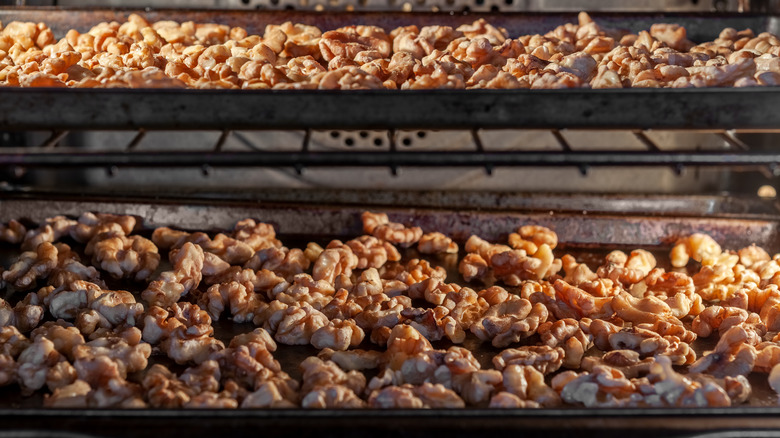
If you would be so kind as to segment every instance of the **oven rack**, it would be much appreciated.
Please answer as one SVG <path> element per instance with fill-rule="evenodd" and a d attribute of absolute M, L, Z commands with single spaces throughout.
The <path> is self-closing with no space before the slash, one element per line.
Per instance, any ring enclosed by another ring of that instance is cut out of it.
<path fill-rule="evenodd" d="M 654 130 L 598 131 L 602 133 L 616 132 L 630 135 L 642 147 L 600 149 L 598 143 L 588 147 L 572 146 L 569 130 L 533 130 L 535 135 L 546 134 L 557 143 L 553 148 L 540 148 L 486 143 L 483 139 L 485 132 L 499 141 L 511 139 L 513 131 L 483 131 L 475 128 L 467 131 L 471 141 L 458 144 L 435 144 L 422 148 L 415 148 L 408 134 L 399 143 L 399 130 L 373 131 L 374 148 L 352 148 L 354 141 L 349 136 L 350 131 L 331 131 L 332 138 L 347 137 L 344 146 L 312 145 L 312 129 L 299 130 L 300 142 L 297 148 L 288 143 L 266 146 L 252 144 L 252 131 L 222 130 L 212 147 L 185 150 L 168 148 L 159 144 L 151 149 L 138 147 L 150 131 L 146 129 L 130 130 L 131 140 L 125 144 L 106 144 L 87 147 L 77 144 L 61 145 L 71 131 L 53 129 L 44 141 L 35 145 L 8 147 L 10 141 L 18 141 L 20 137 L 7 135 L 6 145 L 0 149 L 0 168 L 9 169 L 44 168 L 107 168 L 109 173 L 121 168 L 201 168 L 205 174 L 215 167 L 288 167 L 300 174 L 307 168 L 358 167 L 387 167 L 394 176 L 400 167 L 482 167 L 488 175 L 499 167 L 577 167 L 584 176 L 593 167 L 611 166 L 616 167 L 670 167 L 679 175 L 689 167 L 716 167 L 737 170 L 759 170 L 768 178 L 780 177 L 780 128 L 755 130 L 727 130 L 721 129 L 680 131 L 688 134 L 695 133 L 711 137 L 722 148 L 680 147 L 673 135 L 668 143 L 659 142 Z M 368 131 L 360 131 L 355 137 L 369 137 Z M 235 137 L 230 148 L 224 147 L 231 136 Z M 386 142 L 379 142 L 384 135 Z"/>

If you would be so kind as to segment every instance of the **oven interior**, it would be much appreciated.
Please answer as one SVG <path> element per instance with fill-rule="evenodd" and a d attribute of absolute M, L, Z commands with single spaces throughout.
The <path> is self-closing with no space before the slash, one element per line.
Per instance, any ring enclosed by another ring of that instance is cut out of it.
<path fill-rule="evenodd" d="M 37 221 L 53 214 L 79 215 L 84 210 L 136 214 L 149 226 L 176 224 L 183 228 L 226 229 L 243 216 L 265 217 L 291 238 L 338 237 L 356 233 L 360 211 L 373 208 L 387 210 L 397 218 L 448 231 L 462 241 L 474 232 L 496 240 L 527 219 L 555 227 L 564 242 L 575 248 L 597 248 L 604 245 L 668 247 L 678 235 L 705 230 L 734 248 L 757 241 L 773 251 L 779 251 L 777 187 L 780 183 L 780 123 L 771 118 L 765 125 L 722 123 L 691 128 L 682 123 L 663 123 L 637 110 L 630 127 L 605 124 L 498 126 L 494 124 L 426 127 L 424 122 L 396 126 L 363 124 L 357 112 L 345 115 L 354 119 L 332 126 L 254 127 L 239 123 L 211 124 L 208 130 L 166 114 L 153 126 L 131 126 L 132 122 L 90 126 L 87 118 L 69 127 L 58 114 L 44 114 L 24 127 L 0 122 L 0 221 L 22 217 Z M 302 413 L 292 412 L 204 412 L 198 431 L 192 430 L 192 413 L 92 411 L 89 428 L 71 419 L 84 412 L 17 409 L 0 411 L 8 430 L 43 436 L 57 429 L 99 436 L 129 436 L 141 429 L 169 434 L 184 428 L 196 435 L 214 435 L 229 428 L 236 436 L 251 436 L 260 426 L 275 434 L 295 430 L 301 435 L 360 435 L 379 420 L 384 426 L 378 435 L 423 436 L 439 430 L 481 437 L 484 427 L 499 433 L 524 429 L 531 436 L 567 435 L 576 431 L 599 436 L 657 436 L 658 432 L 687 436 L 716 431 L 724 436 L 746 429 L 772 437 L 779 424 L 771 393 L 758 409 L 679 411 L 604 410 L 595 419 L 588 410 L 498 413 L 478 409 L 465 414 L 400 412 L 374 413 L 368 417 L 346 412 Z M 780 1 L 694 0 L 591 1 L 519 0 L 246 0 L 134 1 L 0 1 L 14 8 L 0 9 L 0 20 L 43 16 L 47 11 L 24 6 L 53 6 L 65 26 L 89 26 L 96 23 L 73 23 L 67 14 L 91 6 L 133 8 L 163 8 L 169 18 L 190 12 L 166 8 L 230 9 L 232 14 L 281 13 L 310 18 L 317 13 L 351 14 L 384 11 L 397 19 L 434 12 L 450 18 L 453 14 L 551 13 L 563 21 L 581 10 L 634 14 L 644 20 L 663 19 L 659 11 L 673 12 L 710 35 L 720 24 L 719 19 L 762 24 L 778 34 Z M 255 158 L 249 165 L 241 165 L 247 155 Z M 315 231 L 310 226 L 312 216 L 318 218 Z"/>

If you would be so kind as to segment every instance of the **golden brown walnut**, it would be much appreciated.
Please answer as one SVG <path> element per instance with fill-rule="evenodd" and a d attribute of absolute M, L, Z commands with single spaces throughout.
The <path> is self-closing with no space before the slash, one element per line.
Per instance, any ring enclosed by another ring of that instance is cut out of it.
<path fill-rule="evenodd" d="M 52 342 L 55 350 L 69 359 L 73 360 L 73 350 L 78 346 L 84 344 L 84 337 L 80 334 L 78 329 L 63 321 L 53 322 L 49 321 L 36 328 L 29 336 L 33 341 L 44 338 Z"/>
<path fill-rule="evenodd" d="M 107 358 L 115 362 L 119 375 L 126 379 L 127 374 L 142 370 L 146 368 L 152 348 L 148 343 L 140 342 L 140 330 L 133 328 L 137 332 L 137 336 L 129 342 L 127 339 L 119 337 L 109 337 L 99 338 L 84 344 L 77 345 L 73 348 L 72 352 L 74 360 L 74 364 L 78 369 L 81 362 L 87 362 L 92 361 L 98 358 Z M 80 378 L 84 379 L 84 375 L 80 372 Z"/>
<path fill-rule="evenodd" d="M 53 391 L 59 388 L 72 384 L 77 378 L 77 374 L 75 368 L 67 361 L 57 362 L 51 369 L 49 369 L 46 375 L 46 385 L 49 390 Z"/>
<path fill-rule="evenodd" d="M 564 314 L 568 314 L 580 318 L 584 317 L 591 318 L 596 318 L 609 315 L 614 312 L 613 297 L 596 297 L 577 287 L 571 285 L 562 280 L 558 279 L 553 283 L 554 295 L 554 301 L 549 303 L 558 307 L 563 307 L 562 311 L 554 312 L 556 316 L 565 318 Z M 537 295 L 537 298 L 544 298 L 547 294 Z"/>
<path fill-rule="evenodd" d="M 634 250 L 628 256 L 621 251 L 614 251 L 607 255 L 605 263 L 597 271 L 597 275 L 602 278 L 607 278 L 626 287 L 642 281 L 655 266 L 656 262 L 655 258 L 650 252 L 643 250 Z"/>
<path fill-rule="evenodd" d="M 135 217 L 127 215 L 99 214 L 95 214 L 87 212 L 80 216 L 77 224 L 70 229 L 70 236 L 79 243 L 88 243 L 92 238 L 101 233 L 114 231 L 125 235 L 129 235 L 135 227 L 136 223 Z"/>
<path fill-rule="evenodd" d="M 421 385 L 413 387 L 412 392 L 422 401 L 424 408 L 441 409 L 453 409 L 465 407 L 465 402 L 452 390 L 439 383 L 434 384 L 426 382 Z"/>
<path fill-rule="evenodd" d="M 755 346 L 756 350 L 756 357 L 753 369 L 754 372 L 761 372 L 770 373 L 776 364 L 780 363 L 780 345 L 773 341 L 765 341 L 767 342 L 762 342 Z"/>
<path fill-rule="evenodd" d="M 429 341 L 416 330 L 410 326 L 406 325 L 396 325 L 391 331 L 388 337 L 384 361 L 390 369 L 398 369 L 405 359 L 418 353 L 433 349 Z"/>
<path fill-rule="evenodd" d="M 467 329 L 483 315 L 489 307 L 489 303 L 476 292 L 470 288 L 465 287 L 446 292 L 440 305 L 449 310 L 449 314 L 463 329 Z"/>
<path fill-rule="evenodd" d="M 670 307 L 674 316 L 678 318 L 682 318 L 688 315 L 698 315 L 704 308 L 701 295 L 695 293 L 695 284 L 692 278 L 683 273 L 675 272 L 666 272 L 662 269 L 656 268 L 649 272 L 641 282 L 632 285 L 631 290 L 632 295 L 637 296 L 653 296 L 662 300 Z"/>
<path fill-rule="evenodd" d="M 320 310 L 330 303 L 335 292 L 335 288 L 330 283 L 325 280 L 315 280 L 307 274 L 299 274 L 294 277 L 292 284 L 284 282 L 278 284 L 268 292 L 268 297 L 274 299 L 282 303 L 293 306 L 305 303 L 309 304 L 317 310 Z"/>
<path fill-rule="evenodd" d="M 297 382 L 288 378 L 280 377 L 272 377 L 259 384 L 255 391 L 246 395 L 240 406 L 243 408 L 289 408 L 296 407 L 298 398 L 297 387 Z"/>
<path fill-rule="evenodd" d="M 130 292 L 105 290 L 99 285 L 80 280 L 71 283 L 69 288 L 57 290 L 43 298 L 43 303 L 48 306 L 49 312 L 57 318 L 70 319 L 75 319 L 77 327 L 85 335 L 96 336 L 106 330 L 127 325 L 134 326 L 144 312 L 143 305 L 135 301 L 135 297 Z"/>
<path fill-rule="evenodd" d="M 492 244 L 473 234 L 466 242 L 464 248 L 467 253 L 474 253 L 479 255 L 483 259 L 489 263 L 494 255 L 509 251 L 513 249 L 508 246 L 499 244 Z"/>
<path fill-rule="evenodd" d="M 369 51 L 378 51 L 381 57 L 386 58 L 390 56 L 392 48 L 389 36 L 386 35 L 382 29 L 372 26 L 350 26 L 336 30 L 323 33 L 319 42 L 319 46 L 324 60 L 329 61 L 337 56 L 343 56 L 349 59 L 354 59 L 360 52 Z"/>
<path fill-rule="evenodd" d="M 289 378 L 281 369 L 280 365 L 273 357 L 271 353 L 263 344 L 255 343 L 250 343 L 246 345 L 236 345 L 215 352 L 209 357 L 209 361 L 213 361 L 217 363 L 223 379 L 232 379 L 242 385 L 256 390 L 265 382 L 277 379 L 284 381 Z M 288 386 L 293 390 L 297 389 L 297 383 L 289 382 Z"/>

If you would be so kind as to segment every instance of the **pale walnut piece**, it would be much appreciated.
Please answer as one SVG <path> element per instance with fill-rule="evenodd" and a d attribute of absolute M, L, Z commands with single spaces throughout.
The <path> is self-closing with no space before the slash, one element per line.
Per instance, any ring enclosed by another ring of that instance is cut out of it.
<path fill-rule="evenodd" d="M 231 282 L 212 285 L 201 297 L 198 302 L 201 307 L 206 309 L 213 321 L 217 321 L 225 310 L 228 309 L 233 321 L 237 323 L 252 321 L 257 313 L 258 313 L 267 305 L 260 295 L 255 293 L 253 288 L 249 288 L 244 284 L 232 280 Z"/>
<path fill-rule="evenodd" d="M 152 241 L 140 236 L 128 236 L 116 231 L 98 233 L 90 240 L 85 250 L 86 254 L 92 256 L 92 262 L 114 278 L 129 278 L 139 281 L 146 280 L 156 270 L 160 260 L 158 249 Z"/>
<path fill-rule="evenodd" d="M 347 320 L 333 319 L 325 326 L 320 328 L 311 335 L 311 345 L 319 349 L 329 348 L 343 351 L 359 345 L 363 341 L 365 334 L 363 330 L 356 324 L 354 320 Z"/>
<path fill-rule="evenodd" d="M 6 271 L 2 272 L 2 280 L 11 284 L 18 290 L 24 290 L 32 288 L 35 284 L 37 280 L 46 278 L 57 265 L 58 259 L 57 260 L 58 250 L 54 245 L 48 242 L 44 242 L 31 251 L 23 252 L 18 260 L 9 267 Z"/>
<path fill-rule="evenodd" d="M 674 267 L 683 267 L 688 264 L 690 259 L 700 262 L 706 258 L 719 256 L 722 251 L 720 245 L 708 235 L 699 233 L 694 234 L 681 240 L 680 239 L 670 253 L 671 262 Z"/>
<path fill-rule="evenodd" d="M 568 318 L 553 322 L 547 321 L 540 325 L 538 330 L 542 343 L 549 347 L 561 347 L 564 353 L 563 360 L 561 364 L 564 368 L 575 369 L 579 368 L 583 357 L 593 344 L 593 336 L 585 332 L 578 321 Z"/>
<path fill-rule="evenodd" d="M 203 249 L 197 245 L 187 242 L 178 249 L 170 252 L 170 259 L 175 270 L 162 272 L 158 279 L 150 283 L 146 290 L 142 294 L 142 298 L 150 304 L 166 307 L 171 306 L 190 291 L 198 286 L 202 278 L 205 258 Z"/>
<path fill-rule="evenodd" d="M 22 250 L 29 251 L 34 251 L 41 243 L 45 242 L 54 243 L 58 241 L 63 237 L 69 235 L 72 229 L 76 226 L 77 222 L 62 216 L 56 216 L 51 218 L 47 218 L 42 225 L 35 229 L 27 231 L 24 235 L 24 240 L 22 243 Z M 10 230 L 20 231 L 21 225 L 13 221 L 9 223 Z"/>
<path fill-rule="evenodd" d="M 470 328 L 471 332 L 484 341 L 491 341 L 492 345 L 499 348 L 504 347 L 534 334 L 542 323 L 547 320 L 549 313 L 546 307 L 541 304 L 532 304 L 527 300 L 520 298 L 516 298 L 490 307 L 481 319 L 475 322 Z"/>
<path fill-rule="evenodd" d="M 0 299 L 0 327 L 6 327 L 17 328 L 22 332 L 29 332 L 39 324 L 43 318 L 44 314 L 44 310 L 42 306 L 34 305 L 28 305 L 21 301 L 16 306 L 12 307 L 7 301 Z"/>
<path fill-rule="evenodd" d="M 545 383 L 544 374 L 532 366 L 517 365 L 513 364 L 506 367 L 503 371 L 503 378 L 502 385 L 506 391 L 519 397 L 524 400 L 529 400 L 540 406 L 547 407 L 555 407 L 561 405 L 562 401 L 558 393 Z"/>
<path fill-rule="evenodd" d="M 207 234 L 201 232 L 191 233 L 180 231 L 165 227 L 161 227 L 154 230 L 152 237 L 152 241 L 161 249 L 177 249 L 181 247 L 186 243 L 192 243 L 201 247 L 203 251 L 213 254 L 229 264 L 233 265 L 246 263 L 253 255 L 255 251 L 249 244 L 237 239 L 222 233 L 215 235 L 213 239 Z"/>
<path fill-rule="evenodd" d="M 404 247 L 408 247 L 419 241 L 423 235 L 421 227 L 407 227 L 402 224 L 390 221 L 387 215 L 383 213 L 378 213 L 364 212 L 362 216 L 364 233 L 365 232 L 378 238 Z"/>
<path fill-rule="evenodd" d="M 458 253 L 458 245 L 452 239 L 441 233 L 437 232 L 433 232 L 431 233 L 427 233 L 422 235 L 418 243 L 418 251 L 423 254 Z"/>
<path fill-rule="evenodd" d="M 258 251 L 264 249 L 272 247 L 282 247 L 281 241 L 276 238 L 276 233 L 273 225 L 266 223 L 254 221 L 256 220 L 249 218 L 237 222 L 233 230 L 232 237 L 249 245 L 254 251 Z"/>
<path fill-rule="evenodd" d="M 136 226 L 136 217 L 125 215 L 101 214 L 96 214 L 87 212 L 81 215 L 76 223 L 69 231 L 71 237 L 78 242 L 83 243 L 87 243 L 97 235 L 101 233 L 114 231 L 128 236 Z"/>
<path fill-rule="evenodd" d="M 494 367 L 499 370 L 503 370 L 510 365 L 520 365 L 533 367 L 545 375 L 557 371 L 563 363 L 564 355 L 564 350 L 559 347 L 552 347 L 545 345 L 540 346 L 525 346 L 517 348 L 510 348 L 505 350 L 493 357 L 492 362 Z"/>
<path fill-rule="evenodd" d="M 11 244 L 20 244 L 23 240 L 26 234 L 27 230 L 25 226 L 19 222 L 15 220 L 11 220 L 6 224 L 0 224 L 0 241 L 2 241 Z"/>
<path fill-rule="evenodd" d="M 310 343 L 314 334 L 319 330 L 328 325 L 328 320 L 326 316 L 312 307 L 308 303 L 304 303 L 300 306 L 292 306 L 283 310 L 278 323 L 274 331 L 274 339 L 282 344 L 291 345 L 305 345 Z"/>
<path fill-rule="evenodd" d="M 224 348 L 224 344 L 213 337 L 213 329 L 208 313 L 197 306 L 189 303 L 176 303 L 168 310 L 155 306 L 149 307 L 143 319 L 143 340 L 151 344 L 159 344 L 160 349 L 166 353 L 172 359 L 181 364 L 191 361 L 200 363 L 207 359 L 211 354 Z"/>

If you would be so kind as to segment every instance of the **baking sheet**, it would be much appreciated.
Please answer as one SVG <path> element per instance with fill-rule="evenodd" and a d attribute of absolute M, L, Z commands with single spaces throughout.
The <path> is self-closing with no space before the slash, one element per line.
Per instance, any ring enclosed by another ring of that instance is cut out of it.
<path fill-rule="evenodd" d="M 274 435 L 297 436 L 396 436 L 412 437 L 448 434 L 459 436 L 483 436 L 498 433 L 521 433 L 525 436 L 689 436 L 713 431 L 748 430 L 750 435 L 773 436 L 780 426 L 780 413 L 775 396 L 764 383 L 766 375 L 751 376 L 755 394 L 750 404 L 724 409 L 594 409 L 490 410 L 485 409 L 398 411 L 230 410 L 52 410 L 39 408 L 40 397 L 23 400 L 13 399 L 9 389 L 0 390 L 0 436 L 74 436 L 67 433 L 112 437 L 177 434 L 191 436 L 241 436 Z M 392 219 L 417 224 L 428 230 L 437 229 L 454 235 L 462 240 L 472 232 L 498 241 L 519 224 L 530 222 L 555 227 L 564 251 L 591 255 L 594 264 L 606 247 L 653 247 L 661 255 L 677 235 L 698 231 L 710 233 L 727 248 L 739 248 L 751 242 L 759 243 L 772 252 L 780 250 L 777 216 L 745 219 L 731 213 L 714 212 L 700 216 L 653 216 L 650 208 L 643 214 L 611 214 L 559 212 L 543 213 L 491 210 L 461 212 L 445 209 L 395 208 L 374 206 L 374 210 L 387 211 Z M 311 239 L 323 242 L 332 237 L 354 236 L 360 232 L 360 207 L 307 204 L 265 204 L 232 202 L 159 200 L 107 201 L 88 199 L 29 199 L 6 196 L 0 199 L 0 221 L 18 218 L 37 220 L 56 214 L 78 215 L 85 210 L 139 215 L 145 227 L 172 225 L 187 229 L 225 229 L 241 218 L 250 217 L 274 223 L 283 242 L 290 246 L 300 245 Z M 296 367 L 302 358 L 317 351 L 310 347 L 291 347 L 279 349 L 279 358 L 286 369 L 297 375 Z M 221 320 L 216 332 L 227 340 L 235 332 L 250 328 Z M 496 351 L 471 339 L 478 358 L 486 365 Z M 436 261 L 453 272 L 458 260 L 444 257 Z M 405 258 L 416 256 L 414 250 L 406 250 Z M 610 197 L 605 197 L 600 202 L 608 205 Z"/>
<path fill-rule="evenodd" d="M 780 127 L 780 112 L 771 110 L 780 100 L 780 87 L 739 89 L 511 90 L 444 90 L 394 91 L 388 90 L 342 91 L 270 90 L 264 91 L 234 90 L 0 89 L 0 130 L 34 129 L 363 129 L 578 128 L 671 129 L 675 128 L 770 129 Z M 239 11 L 72 9 L 46 8 L 0 8 L 0 21 L 22 20 L 48 23 L 60 38 L 70 27 L 83 31 L 102 21 L 123 20 L 132 12 L 139 13 L 151 21 L 164 20 L 215 22 L 245 27 L 249 32 L 262 33 L 265 25 L 289 21 L 316 25 L 328 30 L 355 23 L 378 25 L 390 30 L 398 26 L 438 24 L 456 26 L 483 18 L 515 35 L 546 32 L 561 24 L 578 20 L 574 13 L 454 13 L 450 14 L 389 12 L 385 13 L 358 12 L 348 13 L 285 11 Z M 678 23 L 688 28 L 688 37 L 695 41 L 713 40 L 724 27 L 751 28 L 757 33 L 765 31 L 780 33 L 780 15 L 738 14 L 593 13 L 592 17 L 604 26 L 640 30 L 660 21 Z"/>

